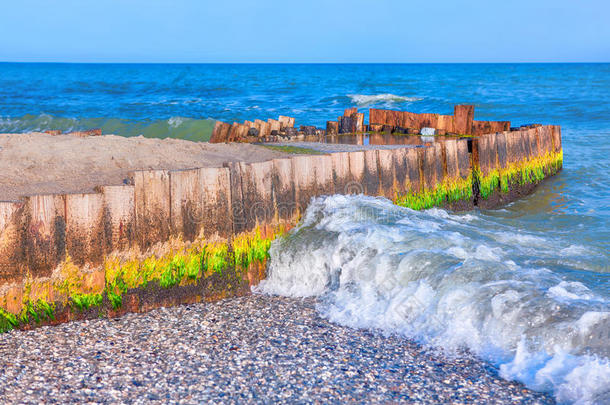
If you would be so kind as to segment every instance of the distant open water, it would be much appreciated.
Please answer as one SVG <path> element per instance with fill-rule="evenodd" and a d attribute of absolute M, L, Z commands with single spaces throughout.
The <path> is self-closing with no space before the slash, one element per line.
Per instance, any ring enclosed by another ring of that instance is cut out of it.
<path fill-rule="evenodd" d="M 345 107 L 382 107 L 420 112 L 451 113 L 454 103 L 476 104 L 475 119 L 510 120 L 516 125 L 528 123 L 558 124 L 562 126 L 565 170 L 540 186 L 534 194 L 501 210 L 455 214 L 436 209 L 418 213 L 393 206 L 387 201 L 360 196 L 320 198 L 308 209 L 303 226 L 273 245 L 270 277 L 259 291 L 294 296 L 320 296 L 320 313 L 333 321 L 356 327 L 378 328 L 449 350 L 464 346 L 498 367 L 504 378 L 518 379 L 534 389 L 552 392 L 561 403 L 609 403 L 610 399 L 610 64 L 352 65 L 134 65 L 0 64 L 0 133 L 53 129 L 72 130 L 101 127 L 105 133 L 208 140 L 214 119 L 233 121 L 274 118 L 281 114 L 295 116 L 298 124 L 322 125 L 340 115 Z"/>

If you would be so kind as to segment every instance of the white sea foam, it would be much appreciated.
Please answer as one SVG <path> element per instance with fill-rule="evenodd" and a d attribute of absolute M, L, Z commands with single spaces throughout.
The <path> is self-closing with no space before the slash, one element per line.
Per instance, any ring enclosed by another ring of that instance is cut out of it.
<path fill-rule="evenodd" d="M 387 106 L 399 103 L 420 101 L 422 98 L 415 97 L 411 97 L 401 96 L 387 93 L 385 94 L 368 95 L 354 94 L 348 94 L 348 96 L 352 101 L 360 107 L 364 107 L 375 104 L 382 104 Z"/>
<path fill-rule="evenodd" d="M 504 232 L 497 235 L 498 240 L 504 243 L 511 244 L 516 244 L 524 246 L 537 246 L 539 247 L 548 244 L 548 239 L 541 237 L 525 234 L 522 232 L 517 233 L 511 232 Z"/>
<path fill-rule="evenodd" d="M 301 226 L 272 245 L 268 278 L 259 285 L 258 292 L 300 297 L 318 295 L 320 314 L 335 322 L 352 327 L 380 329 L 388 333 L 399 333 L 429 345 L 450 350 L 466 347 L 474 353 L 498 366 L 503 377 L 522 381 L 531 388 L 552 392 L 560 402 L 590 404 L 609 400 L 610 370 L 608 334 L 610 330 L 610 301 L 593 293 L 586 280 L 568 279 L 577 276 L 533 263 L 543 260 L 558 242 L 539 234 L 521 238 L 500 238 L 499 233 L 519 234 L 516 229 L 508 229 L 477 215 L 455 215 L 439 209 L 418 212 L 397 207 L 383 199 L 360 196 L 333 196 L 314 200 L 306 212 Z"/>
<path fill-rule="evenodd" d="M 563 249 L 559 252 L 563 255 L 573 255 L 575 256 L 580 255 L 584 255 L 590 253 L 588 249 L 586 247 L 579 245 L 570 245 L 570 246 Z"/>
<path fill-rule="evenodd" d="M 435 128 L 427 127 L 422 127 L 420 131 L 421 135 L 426 136 L 431 136 L 435 135 L 436 131 L 436 129 Z M 434 138 L 432 138 L 432 141 L 434 141 Z"/>
<path fill-rule="evenodd" d="M 566 350 L 558 348 L 551 354 L 542 351 L 536 352 L 528 352 L 526 341 L 521 341 L 512 360 L 500 366 L 500 376 L 509 379 L 518 379 L 531 388 L 542 391 L 552 391 L 559 403 L 592 404 L 599 404 L 608 403 L 610 396 L 608 389 L 610 385 L 610 363 L 608 359 L 589 355 L 572 355 Z"/>
<path fill-rule="evenodd" d="M 181 117 L 170 117 L 168 120 L 168 125 L 172 128 L 176 128 L 183 124 L 185 119 Z"/>
<path fill-rule="evenodd" d="M 574 281 L 561 281 L 560 283 L 548 289 L 548 294 L 555 298 L 560 299 L 576 300 L 580 299 L 589 300 L 594 300 L 595 298 L 590 289 L 580 282 Z"/>

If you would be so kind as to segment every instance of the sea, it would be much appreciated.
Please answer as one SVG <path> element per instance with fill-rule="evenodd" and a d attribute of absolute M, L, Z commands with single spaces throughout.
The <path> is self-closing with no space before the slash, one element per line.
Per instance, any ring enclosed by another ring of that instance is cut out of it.
<path fill-rule="evenodd" d="M 610 64 L 149 64 L 48 64 L 0 63 L 0 133 L 101 128 L 104 133 L 126 136 L 165 137 L 207 141 L 216 119 L 228 122 L 294 116 L 298 125 L 325 126 L 325 121 L 336 119 L 349 106 L 366 113 L 369 107 L 451 114 L 454 104 L 475 104 L 475 120 L 511 120 L 514 126 L 531 123 L 556 124 L 562 127 L 564 166 L 558 175 L 542 183 L 533 194 L 498 210 L 450 212 L 437 208 L 419 212 L 396 206 L 386 199 L 361 196 L 327 196 L 314 199 L 298 227 L 272 245 L 268 277 L 255 291 L 294 297 L 318 297 L 320 315 L 342 325 L 404 336 L 451 355 L 467 352 L 492 365 L 503 378 L 520 381 L 532 389 L 551 393 L 559 403 L 610 404 Z"/>

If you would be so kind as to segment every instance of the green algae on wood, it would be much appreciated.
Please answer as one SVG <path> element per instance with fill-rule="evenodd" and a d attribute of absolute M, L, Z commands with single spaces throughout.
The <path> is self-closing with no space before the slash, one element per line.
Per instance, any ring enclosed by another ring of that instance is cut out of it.
<path fill-rule="evenodd" d="M 55 305 L 54 303 L 49 303 L 43 300 L 38 300 L 34 303 L 28 300 L 28 301 L 24 303 L 22 310 L 17 314 L 13 314 L 0 308 L 0 333 L 7 332 L 13 329 L 31 324 L 40 324 L 41 322 L 54 319 Z"/>
<path fill-rule="evenodd" d="M 55 307 L 53 303 L 49 303 L 43 300 L 38 300 L 34 303 L 28 301 L 19 316 L 20 323 L 24 325 L 29 323 L 34 322 L 38 325 L 41 321 L 48 320 L 52 320 L 54 317 L 54 313 Z"/>
<path fill-rule="evenodd" d="M 152 282 L 158 283 L 160 287 L 165 288 L 188 285 L 213 274 L 223 275 L 224 272 L 232 268 L 243 278 L 251 265 L 256 264 L 262 266 L 266 264 L 271 243 L 277 236 L 285 232 L 284 228 L 280 227 L 267 237 L 262 236 L 260 229 L 250 232 L 240 234 L 231 241 L 204 241 L 193 243 L 190 248 L 172 252 L 160 257 L 150 257 L 141 261 L 136 259 L 123 262 L 117 259 L 107 260 L 105 264 L 106 284 L 105 291 L 114 309 L 122 307 L 122 296 L 130 289 L 145 287 Z"/>
<path fill-rule="evenodd" d="M 479 195 L 486 200 L 495 190 L 499 189 L 506 194 L 509 190 L 511 185 L 535 184 L 556 173 L 561 169 L 563 161 L 563 151 L 550 152 L 541 157 L 537 157 L 517 163 L 509 164 L 505 169 L 493 169 L 483 176 L 477 167 L 468 178 L 455 180 L 445 179 L 433 189 L 399 195 L 395 199 L 394 204 L 417 210 L 439 207 L 462 200 L 469 200 L 473 195 L 473 191 L 476 185 Z"/>
<path fill-rule="evenodd" d="M 103 298 L 102 294 L 80 294 L 76 293 L 70 297 L 71 306 L 81 312 L 88 310 L 90 308 L 99 306 L 102 304 Z"/>
<path fill-rule="evenodd" d="M 471 174 L 465 179 L 460 178 L 454 179 L 447 178 L 437 185 L 431 190 L 425 190 L 421 192 L 413 192 L 401 195 L 397 195 L 394 202 L 397 205 L 417 210 L 421 210 L 453 203 L 462 200 L 467 200 L 472 197 L 473 189 L 473 178 Z"/>
<path fill-rule="evenodd" d="M 81 314 L 97 308 L 101 317 L 110 308 L 115 312 L 123 307 L 125 294 L 132 289 L 144 289 L 151 283 L 163 289 L 194 284 L 199 280 L 213 275 L 231 278 L 232 271 L 243 281 L 247 281 L 247 277 L 252 268 L 260 269 L 265 267 L 269 255 L 268 251 L 273 240 L 286 232 L 287 227 L 282 225 L 271 229 L 267 227 L 265 232 L 260 228 L 239 234 L 230 240 L 197 240 L 192 243 L 186 243 L 179 239 L 171 240 L 166 244 L 165 254 L 141 258 L 135 252 L 129 256 L 111 256 L 106 258 L 100 275 L 105 281 L 101 290 L 92 291 L 83 278 L 83 272 L 74 264 L 69 255 L 59 268 L 60 280 L 40 282 L 27 279 L 24 285 L 21 309 L 17 314 L 0 308 L 0 333 L 54 319 L 55 303 L 46 301 L 50 297 L 63 305 L 63 309 L 75 314 Z M 43 299 L 34 299 L 30 297 L 34 288 Z"/>
<path fill-rule="evenodd" d="M 33 324 L 39 324 L 42 322 L 55 319 L 55 312 L 56 306 L 54 302 L 48 302 L 48 297 L 44 293 L 42 297 L 32 298 L 32 281 L 28 275 L 24 284 L 23 293 L 21 300 L 21 310 L 17 313 L 12 313 L 0 307 L 0 332 L 5 332 L 15 328 L 21 327 Z"/>
<path fill-rule="evenodd" d="M 482 175 L 480 169 L 475 168 L 474 172 L 476 181 L 479 186 L 479 194 L 483 199 L 487 199 L 495 190 L 499 189 L 504 193 L 508 193 L 511 185 L 516 185 L 535 184 L 541 181 L 545 178 L 555 174 L 561 169 L 563 162 L 563 151 L 557 152 L 549 152 L 543 156 L 530 159 L 515 163 L 508 164 L 506 168 L 494 169 L 488 172 L 487 175 Z"/>
<path fill-rule="evenodd" d="M 0 333 L 8 332 L 13 329 L 18 327 L 20 324 L 18 317 L 16 315 L 6 311 L 0 307 Z"/>

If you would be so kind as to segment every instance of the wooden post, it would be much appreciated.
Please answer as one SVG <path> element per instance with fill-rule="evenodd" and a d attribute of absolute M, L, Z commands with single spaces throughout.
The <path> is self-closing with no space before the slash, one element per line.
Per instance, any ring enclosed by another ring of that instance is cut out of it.
<path fill-rule="evenodd" d="M 183 236 L 185 240 L 193 241 L 200 231 L 200 219 L 203 211 L 202 200 L 202 194 L 200 176 L 200 169 L 191 169 L 189 170 L 178 170 L 169 172 L 170 179 L 171 205 L 171 231 L 174 236 Z"/>
<path fill-rule="evenodd" d="M 231 126 L 231 125 L 220 121 L 216 121 L 210 140 L 210 143 L 222 143 L 228 141 L 228 136 Z"/>
<path fill-rule="evenodd" d="M 232 187 L 230 175 L 230 169 L 225 167 L 221 168 L 198 168 L 201 194 L 200 206 L 203 208 L 198 218 L 198 229 L 203 231 L 204 238 L 208 238 L 218 236 L 222 238 L 228 238 L 233 234 L 232 211 Z"/>
<path fill-rule="evenodd" d="M 116 252 L 128 249 L 135 244 L 136 235 L 135 232 L 135 187 L 128 185 L 122 185 L 118 186 L 107 186 L 99 187 L 104 197 L 104 216 L 106 235 L 107 253 Z"/>
<path fill-rule="evenodd" d="M 140 247 L 146 249 L 159 242 L 164 242 L 169 239 L 171 226 L 170 181 L 169 171 L 165 170 L 152 170 L 148 171 L 137 171 L 134 173 L 135 195 L 136 233 Z"/>
<path fill-rule="evenodd" d="M 327 121 L 326 130 L 326 135 L 330 136 L 333 135 L 337 135 L 339 132 L 338 122 L 336 121 Z"/>
<path fill-rule="evenodd" d="M 106 248 L 104 221 L 104 195 L 100 193 L 89 193 L 87 194 L 69 194 L 65 196 L 66 206 L 66 241 L 67 251 L 74 263 L 79 266 L 87 264 L 91 264 L 95 266 L 100 265 L 103 261 Z"/>
<path fill-rule="evenodd" d="M 472 134 L 472 130 L 474 117 L 474 105 L 456 105 L 454 108 L 454 128 L 457 133 L 462 134 Z"/>
<path fill-rule="evenodd" d="M 25 258 L 25 253 L 23 249 L 23 241 L 25 237 L 25 233 L 21 228 L 21 223 L 23 219 L 23 214 L 24 202 L 0 202 L 0 286 L 7 283 L 16 282 L 20 282 L 25 276 L 24 264 Z"/>
<path fill-rule="evenodd" d="M 55 267 L 65 259 L 66 236 L 65 197 L 58 195 L 35 195 L 26 198 L 25 245 L 25 261 L 33 277 L 41 277 L 50 276 Z"/>
<path fill-rule="evenodd" d="M 296 209 L 295 184 L 291 158 L 273 159 L 272 186 L 274 200 L 276 219 L 289 221 L 294 219 L 298 213 Z"/>

